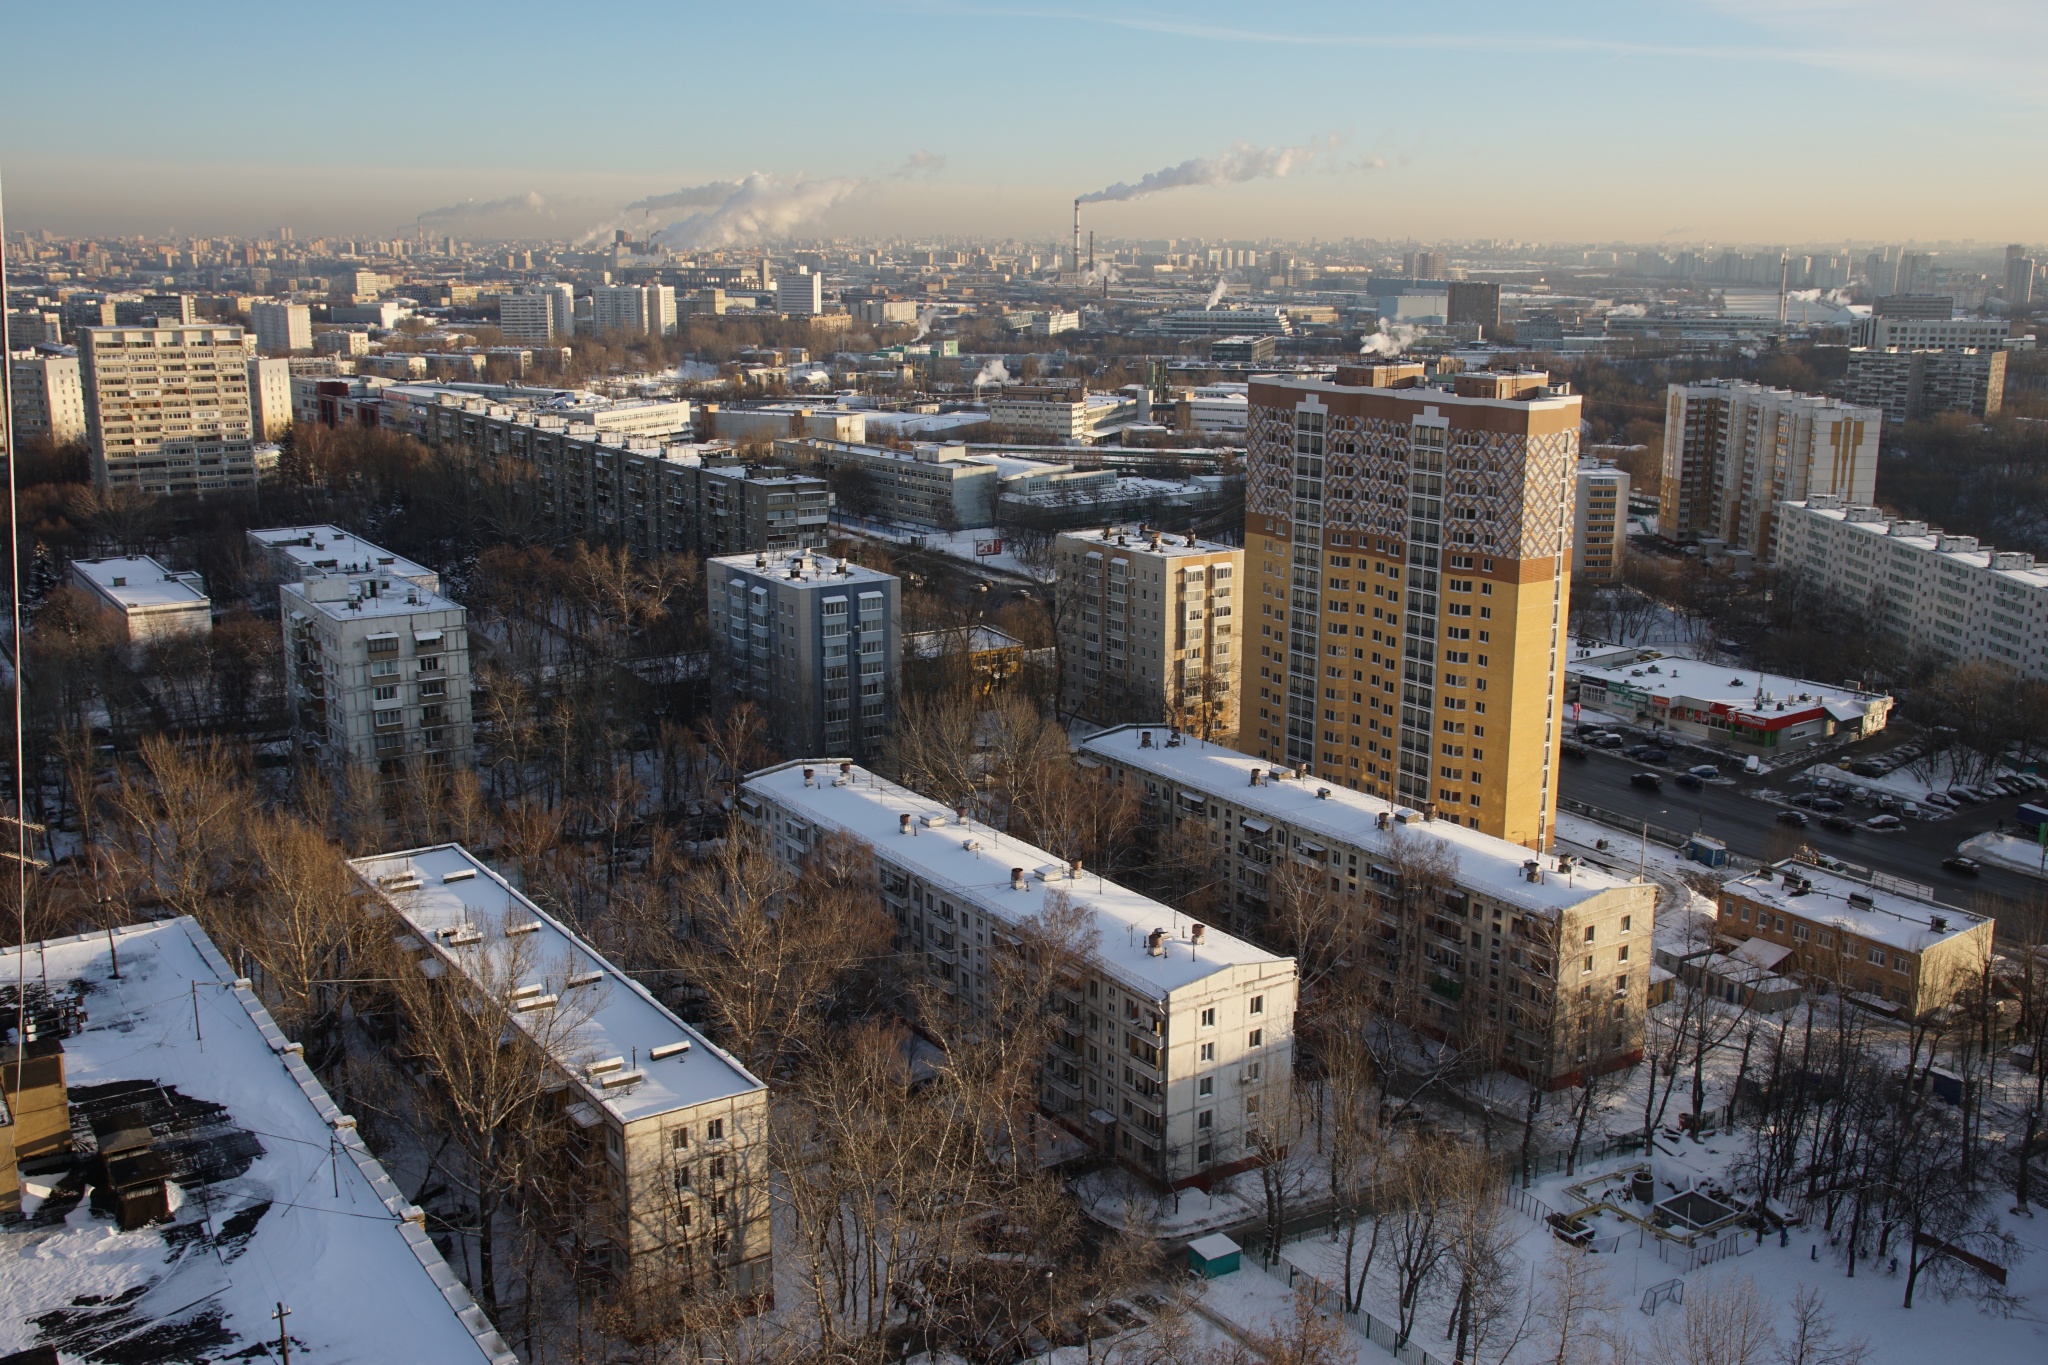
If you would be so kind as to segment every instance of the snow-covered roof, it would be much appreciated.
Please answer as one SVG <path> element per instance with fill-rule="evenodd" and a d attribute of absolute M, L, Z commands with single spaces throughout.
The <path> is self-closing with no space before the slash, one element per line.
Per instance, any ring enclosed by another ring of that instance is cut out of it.
<path fill-rule="evenodd" d="M 1664 656 L 1654 650 L 1627 651 L 1617 658 L 1615 651 L 1577 646 L 1567 662 L 1567 676 L 1640 692 L 1670 702 L 1732 714 L 1762 716 L 1785 712 L 1824 709 L 1838 721 L 1861 720 L 1873 706 L 1888 709 L 1888 697 L 1823 683 L 1697 660 Z"/>
<path fill-rule="evenodd" d="M 1866 941 L 1918 953 L 1990 923 L 1986 917 L 1912 894 L 1894 885 L 1879 885 L 1801 861 L 1788 860 L 1725 884 L 1729 892 Z"/>
<path fill-rule="evenodd" d="M 102 596 L 124 608 L 155 608 L 201 606 L 209 602 L 208 596 L 191 582 L 174 574 L 150 556 L 136 556 L 89 560 L 73 560 L 71 570 L 90 583 Z"/>
<path fill-rule="evenodd" d="M 553 1010 L 571 1011 L 577 1027 L 555 1040 L 557 1063 L 590 1102 L 624 1123 L 765 1088 L 740 1063 L 672 1013 L 648 992 L 459 844 L 446 844 L 352 860 L 351 867 L 399 912 L 441 960 L 473 973 L 480 953 L 505 954 L 500 965 L 518 969 L 514 996 L 556 997 L 557 1004 L 519 1009 L 514 1020 L 538 1019 Z M 593 1074 L 588 1064 L 612 1059 L 625 1065 Z"/>
<path fill-rule="evenodd" d="M 1173 559 L 1235 553 L 1239 552 L 1239 547 L 1173 533 L 1160 533 L 1154 545 L 1154 534 L 1133 524 L 1080 531 L 1063 532 L 1059 538 L 1074 546 L 1109 553 Z"/>
<path fill-rule="evenodd" d="M 1318 778 L 1278 779 L 1268 776 L 1275 769 L 1267 761 L 1191 737 L 1169 748 L 1167 726 L 1130 726 L 1104 731 L 1082 741 L 1081 752 L 1157 776 L 1171 785 L 1283 823 L 1296 833 L 1325 835 L 1333 842 L 1371 854 L 1384 854 L 1397 839 L 1430 840 L 1447 847 L 1457 858 L 1457 883 L 1508 905 L 1549 915 L 1631 883 L 1579 861 L 1564 875 L 1556 871 L 1556 859 L 1446 819 L 1424 821 L 1420 813 Z M 1386 831 L 1377 826 L 1384 812 L 1403 812 L 1408 819 Z M 1533 859 L 1545 870 L 1541 882 L 1529 882 L 1524 868 Z M 1254 771 L 1262 775 L 1261 785 L 1251 785 Z"/>
<path fill-rule="evenodd" d="M 815 586 L 871 586 L 896 581 L 893 575 L 844 559 L 836 559 L 813 549 L 769 554 L 747 553 L 713 557 L 710 564 L 752 575 L 793 581 Z M 794 569 L 801 577 L 790 578 Z M 765 557 L 765 566 L 758 562 Z"/>
<path fill-rule="evenodd" d="M 305 609 L 339 620 L 400 617 L 417 614 L 465 610 L 460 605 L 410 581 L 380 577 L 374 580 L 376 592 L 366 589 L 371 580 L 351 578 L 349 584 L 335 583 L 325 590 L 320 583 L 288 583 L 281 586 L 281 598 L 288 611 Z"/>
<path fill-rule="evenodd" d="M 1207 978 L 1223 968 L 1263 964 L 1291 971 L 1290 961 L 1211 927 L 1198 946 L 1189 939 L 1190 918 L 1169 906 L 1089 872 L 1071 877 L 1062 858 L 981 824 L 961 823 L 953 810 L 852 764 L 845 785 L 837 785 L 842 760 L 818 759 L 791 763 L 750 774 L 743 790 L 755 800 L 770 802 L 824 830 L 842 832 L 874 848 L 887 861 L 952 892 L 1000 921 L 1017 922 L 1041 912 L 1052 895 L 1060 894 L 1094 919 L 1097 966 L 1123 984 L 1158 997 Z M 1170 934 L 1163 957 L 1149 955 L 1145 939 L 1157 928 Z M 1021 866 L 1025 874 L 1024 890 L 1014 889 L 1010 871 Z"/>
<path fill-rule="evenodd" d="M 1999 580 L 2034 590 L 2048 588 L 2048 564 L 2035 564 L 2032 554 L 2001 552 L 1970 537 L 1945 535 L 1923 523 L 1896 521 L 1874 507 L 1844 505 L 1840 497 L 1818 496 L 1808 501 L 1786 503 L 1787 508 L 1830 521 L 1877 541 L 1891 542 L 1932 556 L 1958 567 L 1994 574 Z M 1919 533 L 1907 533 L 1917 526 Z"/>
<path fill-rule="evenodd" d="M 143 1103 L 173 1181 L 171 1221 L 126 1232 L 78 1196 L 91 1177 L 29 1176 L 25 1220 L 0 1225 L 0 1354 L 55 1344 L 65 1360 L 181 1361 L 207 1359 L 261 1355 L 279 1336 L 272 1309 L 282 1300 L 294 1346 L 307 1360 L 481 1362 L 516 1365 L 516 1359 L 444 1261 L 405 1197 L 259 1002 L 192 919 L 180 918 L 116 930 L 117 979 L 105 931 L 31 945 L 27 971 L 33 982 L 46 973 L 52 994 L 79 997 L 87 1022 L 61 1044 L 74 1121 Z M 12 949 L 0 954 L 0 977 L 12 982 L 20 964 Z"/>
<path fill-rule="evenodd" d="M 438 576 L 427 568 L 330 524 L 256 529 L 248 533 L 251 538 L 289 559 L 303 574 L 330 573 L 374 575 L 379 573 L 416 582 L 438 584 Z"/>

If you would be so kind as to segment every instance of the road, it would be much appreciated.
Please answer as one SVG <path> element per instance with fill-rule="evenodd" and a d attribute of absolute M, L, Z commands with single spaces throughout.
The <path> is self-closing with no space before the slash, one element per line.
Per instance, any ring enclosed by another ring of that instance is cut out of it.
<path fill-rule="evenodd" d="M 2010 820 L 2022 797 L 1970 806 L 1941 820 L 1908 821 L 1904 830 L 1886 835 L 1860 828 L 1853 836 L 1822 829 L 1817 818 L 1803 830 L 1775 822 L 1783 807 L 1750 794 L 1759 786 L 1783 787 L 1790 773 L 1782 770 L 1763 779 L 1749 778 L 1715 782 L 1693 791 L 1676 784 L 1674 768 L 1662 769 L 1666 781 L 1660 792 L 1630 786 L 1632 773 L 1657 769 L 1595 749 L 1584 760 L 1564 758 L 1560 790 L 1565 797 L 1680 831 L 1700 831 L 1725 842 L 1731 851 L 1756 859 L 1784 858 L 1802 843 L 1840 859 L 1935 887 L 1941 900 L 1996 914 L 1998 900 L 2025 903 L 2048 896 L 2048 882 L 1987 865 L 1976 879 L 1948 872 L 1939 865 L 1965 839 L 1995 827 L 2001 817 Z M 1859 820 L 1877 812 L 1851 804 L 1845 813 Z"/>

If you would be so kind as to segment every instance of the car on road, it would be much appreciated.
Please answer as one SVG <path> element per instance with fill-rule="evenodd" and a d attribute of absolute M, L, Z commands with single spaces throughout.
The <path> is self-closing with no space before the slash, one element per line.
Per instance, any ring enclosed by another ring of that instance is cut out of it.
<path fill-rule="evenodd" d="M 1659 774 L 1647 772 L 1635 772 L 1629 779 L 1631 786 L 1656 790 L 1661 789 L 1663 779 Z"/>
<path fill-rule="evenodd" d="M 1587 750 L 1583 744 L 1567 740 L 1560 743 L 1560 750 L 1564 757 L 1580 760 L 1584 760 L 1587 756 Z"/>
<path fill-rule="evenodd" d="M 1981 875 L 1981 866 L 1976 860 L 1960 855 L 1954 855 L 1943 860 L 1941 866 L 1945 870 L 1966 876 L 1975 877 Z"/>
<path fill-rule="evenodd" d="M 1892 814 L 1880 814 L 1871 817 L 1864 822 L 1865 826 L 1874 831 L 1897 831 L 1904 828 L 1904 822 L 1899 816 Z"/>
<path fill-rule="evenodd" d="M 1677 774 L 1675 779 L 1680 786 L 1690 789 L 1696 789 L 1703 788 L 1704 783 L 1698 775 L 1688 769 Z"/>
<path fill-rule="evenodd" d="M 1817 797 L 1812 793 L 1799 793 L 1790 798 L 1793 805 L 1803 807 L 1811 807 Z"/>
<path fill-rule="evenodd" d="M 1796 827 L 1805 827 L 1809 822 L 1809 818 L 1804 812 L 1788 809 L 1778 812 L 1775 818 L 1778 823 Z"/>
<path fill-rule="evenodd" d="M 1822 817 L 1820 823 L 1822 827 L 1836 833 L 1844 835 L 1855 835 L 1857 827 L 1852 819 L 1842 815 L 1830 814 Z"/>
<path fill-rule="evenodd" d="M 1669 751 L 1658 746 L 1650 744 L 1641 744 L 1625 750 L 1624 756 L 1643 762 L 1656 763 L 1660 764 L 1668 761 L 1670 756 Z"/>
<path fill-rule="evenodd" d="M 1811 804 L 1812 809 L 1825 813 L 1839 813 L 1845 809 L 1844 804 L 1839 800 L 1830 797 L 1820 796 L 1814 798 Z"/>

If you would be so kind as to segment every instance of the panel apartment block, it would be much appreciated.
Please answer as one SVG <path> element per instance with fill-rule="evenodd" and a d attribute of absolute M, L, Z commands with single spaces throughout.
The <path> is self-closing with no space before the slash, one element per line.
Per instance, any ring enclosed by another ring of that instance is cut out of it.
<path fill-rule="evenodd" d="M 1449 388 L 1423 386 L 1420 364 L 1340 367 L 1334 379 L 1259 379 L 1250 385 L 1242 743 L 1259 756 L 1357 790 L 1395 798 L 1515 843 L 1545 848 L 1553 834 L 1564 636 L 1581 403 L 1539 372 L 1464 374 Z"/>
<path fill-rule="evenodd" d="M 1191 823 L 1215 845 L 1231 892 L 1231 924 L 1252 935 L 1264 929 L 1276 875 L 1284 865 L 1327 885 L 1343 911 L 1368 925 L 1375 948 L 1366 964 L 1384 1000 L 1400 1002 L 1418 1026 L 1445 1037 L 1472 1041 L 1497 1030 L 1508 1065 L 1546 1088 L 1575 1083 L 1584 1074 L 1631 1064 L 1641 1057 L 1656 889 L 1566 856 L 1548 856 L 1417 810 L 1157 728 L 1126 725 L 1088 738 L 1081 749 L 1121 782 L 1137 783 L 1153 819 Z M 1445 854 L 1453 871 L 1447 887 L 1416 889 L 1403 881 L 1424 851 Z"/>
<path fill-rule="evenodd" d="M 593 1177 L 589 1186 L 602 1192 L 584 1216 L 599 1245 L 599 1262 L 615 1282 L 659 1303 L 706 1289 L 765 1304 L 773 1294 L 767 1088 L 740 1063 L 662 1005 L 643 987 L 457 843 L 355 859 L 351 868 L 407 923 L 421 967 L 464 974 L 472 983 L 506 991 L 507 1036 L 544 1050 L 547 1064 L 561 1083 L 550 1098 L 558 1148 Z"/>
<path fill-rule="evenodd" d="M 79 347 L 94 480 L 97 487 L 157 494 L 207 494 L 257 487 L 250 393 L 242 327 L 199 325 L 174 327 L 92 327 L 82 330 Z"/>
<path fill-rule="evenodd" d="M 1099 723 L 1160 718 L 1205 738 L 1223 739 L 1236 734 L 1240 717 L 1238 639 L 1245 555 L 1242 549 L 1133 526 L 1059 535 L 1053 557 L 1058 575 L 1058 626 L 1063 661 L 1062 708 Z"/>
<path fill-rule="evenodd" d="M 1149 898 L 1071 866 L 1045 851 L 978 825 L 962 825 L 953 811 L 849 763 L 814 759 L 756 772 L 743 785 L 740 810 L 766 834 L 780 857 L 794 866 L 826 835 L 844 834 L 870 850 L 905 962 L 972 1011 L 988 1007 L 990 961 L 1015 943 L 1014 926 L 1045 913 L 1056 896 L 1082 912 L 1095 939 L 1059 1004 L 1066 1021 L 1041 1070 L 1041 1105 L 1062 1124 L 1159 1185 L 1180 1186 L 1248 1165 L 1248 1129 L 1282 1099 L 1291 1072 L 1296 963 L 1197 922 Z"/>

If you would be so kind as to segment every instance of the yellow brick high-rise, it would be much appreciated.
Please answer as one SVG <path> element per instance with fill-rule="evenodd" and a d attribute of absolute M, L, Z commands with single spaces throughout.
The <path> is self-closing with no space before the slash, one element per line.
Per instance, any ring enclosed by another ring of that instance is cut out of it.
<path fill-rule="evenodd" d="M 1330 380 L 1264 379 L 1250 385 L 1241 746 L 1271 760 L 1418 808 L 1434 803 L 1439 816 L 1530 847 L 1547 847 L 1553 835 L 1574 489 L 1582 403 L 1538 371 L 1473 373 L 1427 382 L 1419 364 L 1341 366 Z"/>

